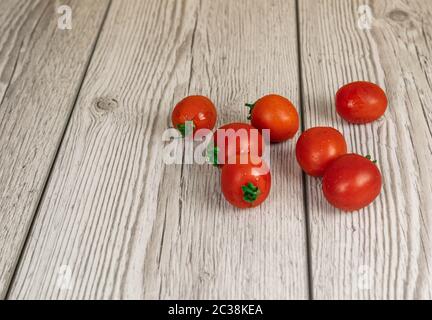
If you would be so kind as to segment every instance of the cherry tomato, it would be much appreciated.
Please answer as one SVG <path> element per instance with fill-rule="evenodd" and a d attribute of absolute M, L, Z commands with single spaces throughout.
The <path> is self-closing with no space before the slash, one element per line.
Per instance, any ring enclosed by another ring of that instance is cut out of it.
<path fill-rule="evenodd" d="M 241 156 L 237 156 L 236 159 L 235 164 L 226 164 L 222 167 L 221 178 L 221 182 L 222 192 L 227 201 L 239 208 L 250 208 L 258 206 L 265 201 L 269 194 L 271 186 L 271 174 L 268 166 L 261 158 L 249 156 L 245 164 L 241 164 Z"/>
<path fill-rule="evenodd" d="M 304 171 L 309 175 L 319 177 L 323 175 L 327 166 L 333 161 L 342 155 L 347 154 L 347 147 L 346 142 L 342 134 L 334 128 L 326 127 L 317 127 L 306 130 L 301 135 L 296 145 L 296 157 L 299 164 Z"/>
<path fill-rule="evenodd" d="M 358 124 L 362 124 L 372 122 L 380 118 L 385 112 L 387 108 L 388 102 L 385 92 L 377 85 L 369 82 L 360 81 L 348 84 L 339 89 L 336 95 L 336 108 L 337 112 L 342 118 L 351 123 Z"/>
<path fill-rule="evenodd" d="M 299 128 L 299 116 L 297 111 L 291 102 L 287 99 L 278 95 L 273 94 L 265 96 L 260 99 L 253 105 L 249 104 L 245 105 L 251 108 L 250 120 L 253 126 L 261 130 L 264 129 L 270 129 L 270 141 L 276 143 L 285 141 L 294 137 Z"/>
<path fill-rule="evenodd" d="M 262 156 L 264 148 L 263 138 L 259 132 L 259 130 L 248 124 L 242 123 L 232 123 L 223 126 L 216 130 L 214 134 L 214 157 L 216 161 L 212 161 L 216 165 L 223 165 L 228 163 L 228 159 L 232 158 L 237 155 L 250 153 L 254 156 Z"/>
<path fill-rule="evenodd" d="M 328 167 L 325 172 L 322 183 L 322 188 L 326 199 L 334 206 L 345 211 L 354 211 L 359 210 L 369 205 L 377 198 L 381 191 L 382 185 L 382 176 L 376 164 L 366 157 L 354 154 L 348 154 L 340 157 L 332 162 Z"/>
<path fill-rule="evenodd" d="M 214 104 L 207 98 L 203 96 L 189 96 L 184 99 L 177 104 L 174 109 L 172 113 L 172 120 L 173 126 L 179 130 L 184 137 L 186 134 L 186 122 L 189 121 L 193 122 L 193 133 L 200 129 L 207 129 L 212 130 L 215 125 L 217 117 L 217 113 Z"/>

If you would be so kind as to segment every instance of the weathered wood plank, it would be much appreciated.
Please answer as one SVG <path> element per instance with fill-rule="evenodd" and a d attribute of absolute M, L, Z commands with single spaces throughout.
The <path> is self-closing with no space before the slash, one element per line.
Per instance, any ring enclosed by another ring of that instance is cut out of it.
<path fill-rule="evenodd" d="M 0 185 L 0 298 L 4 297 L 14 271 L 24 242 L 71 111 L 109 1 L 104 0 L 92 1 L 63 1 L 73 9 L 73 30 L 58 30 L 57 25 L 57 1 L 7 1 L 0 1 Z"/>
<path fill-rule="evenodd" d="M 220 194 L 217 170 L 209 166 L 167 166 L 162 163 L 162 133 L 169 125 L 170 112 L 175 102 L 189 93 L 202 93 L 212 97 L 220 111 L 219 124 L 236 120 L 246 120 L 246 111 L 242 106 L 245 101 L 252 101 L 263 94 L 274 91 L 289 96 L 297 105 L 299 97 L 294 1 L 124 1 L 117 0 L 113 3 L 68 130 L 12 289 L 10 298 L 307 298 L 306 238 L 300 171 L 295 169 L 291 143 L 273 146 L 274 187 L 270 200 L 261 208 L 247 212 L 239 212 L 225 203 Z M 60 266 L 70 266 L 70 287 L 59 286 L 66 269 Z M 102 97 L 111 104 L 96 103 Z"/>
<path fill-rule="evenodd" d="M 358 28 L 359 11 L 365 1 L 329 1 L 303 0 L 299 2 L 304 98 L 304 119 L 307 128 L 317 125 L 333 125 L 344 133 L 352 151 L 362 154 L 372 153 L 377 159 L 384 177 L 384 190 L 379 199 L 369 208 L 355 214 L 344 214 L 330 207 L 323 198 L 319 179 L 307 179 L 307 189 L 310 217 L 313 297 L 321 299 L 403 299 L 432 298 L 432 237 L 432 173 L 432 137 L 431 133 L 432 117 L 432 27 L 430 20 L 432 5 L 430 1 L 368 1 L 374 18 L 371 30 Z M 384 118 L 373 124 L 359 126 L 347 124 L 336 115 L 334 104 L 334 94 L 341 85 L 354 80 L 369 80 L 377 83 L 386 89 L 390 102 L 389 109 Z"/>
<path fill-rule="evenodd" d="M 297 169 L 292 156 L 293 142 L 272 146 L 273 188 L 268 202 L 258 209 L 246 211 L 236 210 L 225 202 L 220 192 L 219 172 L 206 166 L 184 166 L 182 171 L 175 167 L 166 168 L 158 198 L 158 208 L 166 212 L 158 215 L 152 235 L 152 241 L 146 256 L 145 297 L 149 298 L 238 299 L 287 299 L 292 298 L 305 299 L 308 295 L 305 222 L 301 172 Z M 247 121 L 247 111 L 244 107 L 245 102 L 254 101 L 262 95 L 274 92 L 290 97 L 297 106 L 299 99 L 295 1 L 227 1 L 203 1 L 199 9 L 193 48 L 193 60 L 190 93 L 203 93 L 211 97 L 219 108 L 219 125 L 237 121 Z M 174 176 L 183 188 L 175 193 L 175 199 L 180 198 L 180 203 L 171 201 L 172 195 L 163 191 L 169 188 Z"/>
<path fill-rule="evenodd" d="M 198 1 L 118 1 L 113 1 L 88 72 L 62 147 L 30 238 L 10 296 L 12 298 L 143 298 L 144 259 L 156 216 L 166 212 L 156 210 L 157 192 L 163 172 L 161 150 L 163 146 L 161 133 L 169 126 L 168 117 L 174 101 L 187 94 L 189 82 L 192 40 Z M 60 285 L 59 278 L 69 266 L 72 272 L 70 288 Z M 178 181 L 173 180 L 170 192 L 174 198 L 179 189 Z"/>

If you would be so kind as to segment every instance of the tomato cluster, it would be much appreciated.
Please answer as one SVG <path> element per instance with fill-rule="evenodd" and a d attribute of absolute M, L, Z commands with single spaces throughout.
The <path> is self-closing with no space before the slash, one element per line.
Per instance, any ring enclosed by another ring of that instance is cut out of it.
<path fill-rule="evenodd" d="M 372 203 L 380 194 L 382 186 L 382 176 L 377 166 L 370 156 L 365 157 L 355 154 L 347 154 L 347 144 L 342 134 L 334 128 L 324 127 L 314 127 L 303 132 L 296 145 L 296 157 L 301 168 L 309 175 L 316 177 L 323 177 L 322 188 L 325 198 L 335 207 L 345 211 L 354 211 L 362 209 Z M 368 82 L 353 82 L 342 87 L 336 94 L 336 111 L 346 121 L 356 124 L 368 123 L 379 119 L 387 109 L 387 98 L 383 90 L 376 85 Z"/>
<path fill-rule="evenodd" d="M 272 94 L 263 97 L 255 103 L 246 105 L 250 108 L 250 116 L 251 124 L 243 123 L 231 123 L 218 128 L 213 136 L 213 145 L 210 152 L 213 164 L 221 169 L 221 185 L 222 193 L 228 202 L 239 208 L 249 208 L 258 206 L 266 200 L 270 192 L 271 186 L 271 175 L 269 166 L 262 158 L 265 147 L 264 139 L 261 133 L 264 129 L 268 129 L 270 133 L 269 142 L 278 143 L 293 138 L 299 128 L 299 115 L 292 103 L 287 99 L 281 96 Z M 193 135 L 200 129 L 213 129 L 216 122 L 216 110 L 213 103 L 207 98 L 202 96 L 190 96 L 179 102 L 175 107 L 172 114 L 172 120 L 174 127 L 178 129 L 183 136 L 187 135 L 186 128 L 187 121 L 192 123 Z"/>
<path fill-rule="evenodd" d="M 222 193 L 227 201 L 238 208 L 248 208 L 255 207 L 263 203 L 269 195 L 271 187 L 271 175 L 269 166 L 262 158 L 265 148 L 265 144 L 262 135 L 265 129 L 269 130 L 269 139 L 271 143 L 278 143 L 294 138 L 300 127 L 299 115 L 293 104 L 287 99 L 278 95 L 272 94 L 263 97 L 252 104 L 245 104 L 250 110 L 249 119 L 251 123 L 232 123 L 222 126 L 214 132 L 211 151 L 213 164 L 221 169 L 221 185 Z M 325 197 L 333 206 L 346 211 L 354 211 L 366 207 L 376 199 L 380 193 L 382 185 L 381 173 L 375 163 L 368 157 L 347 153 L 347 144 L 342 134 L 334 128 L 326 127 L 316 127 L 307 130 L 302 133 L 296 144 L 296 158 L 301 168 L 309 175 L 315 177 L 323 177 L 322 189 Z M 387 98 L 383 90 L 376 85 L 368 82 L 355 82 L 344 86 L 336 93 L 336 112 L 348 122 L 359 124 L 375 121 L 383 115 L 387 107 Z M 200 129 L 213 130 L 217 120 L 216 106 L 207 98 L 202 96 L 190 96 L 179 102 L 172 113 L 172 123 L 185 137 L 186 133 L 186 122 L 192 122 L 193 135 Z"/>

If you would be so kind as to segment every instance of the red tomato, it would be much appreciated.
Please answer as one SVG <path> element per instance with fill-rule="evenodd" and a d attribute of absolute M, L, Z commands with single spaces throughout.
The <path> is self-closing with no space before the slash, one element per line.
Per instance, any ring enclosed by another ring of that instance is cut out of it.
<path fill-rule="evenodd" d="M 325 172 L 322 183 L 322 189 L 327 200 L 334 206 L 345 211 L 354 211 L 362 209 L 372 203 L 379 196 L 382 186 L 382 179 L 381 174 L 377 166 L 369 158 L 354 154 L 348 154 L 342 156 L 331 163 Z"/>
<path fill-rule="evenodd" d="M 250 208 L 258 206 L 265 201 L 269 194 L 271 186 L 271 175 L 268 165 L 258 157 L 249 157 L 249 160 L 245 164 L 241 164 L 241 156 L 237 156 L 236 159 L 235 164 L 227 164 L 223 166 L 221 176 L 221 182 L 222 192 L 227 201 L 239 208 Z"/>
<path fill-rule="evenodd" d="M 253 126 L 261 130 L 264 129 L 270 129 L 270 140 L 275 143 L 285 141 L 294 137 L 299 128 L 299 116 L 297 111 L 291 102 L 287 99 L 281 96 L 272 94 L 265 96 L 260 99 L 253 105 L 247 104 L 251 109 L 250 119 Z"/>
<path fill-rule="evenodd" d="M 250 153 L 254 156 L 262 156 L 264 148 L 263 138 L 259 132 L 259 130 L 248 124 L 240 123 L 233 123 L 222 126 L 214 132 L 214 141 L 215 153 L 217 161 L 212 161 L 216 164 L 223 165 L 228 163 L 228 159 L 232 158 L 237 155 Z"/>
<path fill-rule="evenodd" d="M 189 96 L 184 99 L 177 104 L 174 109 L 172 113 L 172 120 L 173 126 L 181 132 L 184 137 L 186 133 L 186 122 L 189 121 L 193 122 L 193 133 L 200 129 L 207 129 L 212 130 L 215 125 L 217 117 L 217 113 L 214 104 L 207 98 L 203 96 Z"/>
<path fill-rule="evenodd" d="M 378 85 L 368 82 L 361 81 L 351 83 L 344 86 L 336 93 L 336 109 L 339 115 L 348 122 L 356 124 L 362 124 L 372 122 L 380 118 L 385 112 L 387 108 L 388 102 L 385 92 Z"/>
<path fill-rule="evenodd" d="M 332 161 L 347 153 L 347 147 L 346 142 L 342 134 L 334 128 L 326 127 L 316 127 L 307 130 L 301 135 L 296 145 L 296 157 L 299 164 L 304 171 L 309 175 L 319 177 L 323 175 L 326 168 Z"/>

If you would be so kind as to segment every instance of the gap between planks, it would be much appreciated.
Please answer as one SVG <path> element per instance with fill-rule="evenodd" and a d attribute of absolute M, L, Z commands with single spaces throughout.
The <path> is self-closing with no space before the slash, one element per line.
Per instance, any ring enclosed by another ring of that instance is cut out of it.
<path fill-rule="evenodd" d="M 310 220 L 309 213 L 308 201 L 307 182 L 307 178 L 306 173 L 302 170 L 302 183 L 303 199 L 305 219 L 305 226 L 306 248 L 307 267 L 308 283 L 308 292 L 309 300 L 314 300 L 313 291 L 312 257 L 311 246 Z M 301 19 L 299 3 L 300 0 L 295 0 L 296 29 L 297 41 L 297 48 L 299 89 L 299 100 L 300 120 L 300 131 L 303 132 L 305 131 L 305 123 L 304 116 L 305 112 L 304 108 L 305 102 L 304 97 L 303 76 L 301 50 L 301 26 L 300 19 Z"/>

